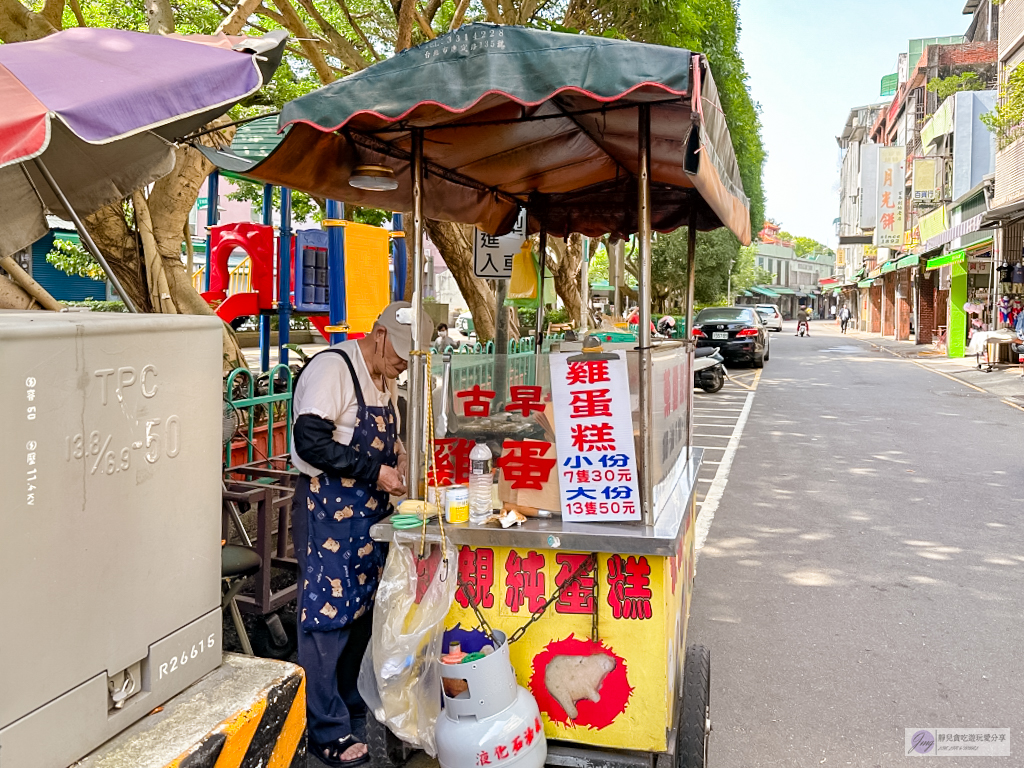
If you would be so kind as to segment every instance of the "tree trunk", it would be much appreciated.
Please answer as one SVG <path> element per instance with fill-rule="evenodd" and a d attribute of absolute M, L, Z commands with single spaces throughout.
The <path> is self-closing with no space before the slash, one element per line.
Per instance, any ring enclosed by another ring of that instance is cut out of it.
<path fill-rule="evenodd" d="M 175 22 L 173 10 L 169 0 L 145 0 L 148 27 L 150 34 L 166 35 L 175 32 Z"/>
<path fill-rule="evenodd" d="M 38 303 L 23 289 L 6 276 L 0 275 L 0 309 L 27 310 L 27 309 L 38 308 Z"/>
<path fill-rule="evenodd" d="M 33 12 L 17 0 L 0 0 L 0 39 L 5 43 L 20 42 L 34 40 L 50 35 L 59 30 L 40 14 Z"/>
<path fill-rule="evenodd" d="M 562 300 L 570 320 L 576 323 L 576 327 L 580 327 L 582 316 L 582 298 L 580 280 L 580 272 L 582 264 L 582 235 L 573 234 L 564 241 L 551 243 L 560 257 L 557 264 L 551 267 L 557 294 Z"/>
<path fill-rule="evenodd" d="M 486 280 L 475 276 L 473 269 L 472 226 L 427 220 L 426 226 L 430 239 L 438 248 L 448 267 L 452 272 L 473 316 L 474 325 L 479 341 L 485 341 L 493 338 L 495 329 L 495 297 Z M 409 247 L 410 265 L 412 258 L 412 249 Z"/>

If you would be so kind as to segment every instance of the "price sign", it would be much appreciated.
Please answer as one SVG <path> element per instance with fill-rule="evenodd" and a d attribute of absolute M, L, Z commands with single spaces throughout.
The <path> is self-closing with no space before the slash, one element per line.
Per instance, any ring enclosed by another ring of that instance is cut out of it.
<path fill-rule="evenodd" d="M 552 400 L 555 414 L 555 429 L 561 503 L 563 519 L 584 522 L 615 522 L 641 519 L 641 511 L 638 490 L 638 473 L 633 435 L 627 365 L 624 351 L 589 354 L 554 354 L 550 355 Z"/>

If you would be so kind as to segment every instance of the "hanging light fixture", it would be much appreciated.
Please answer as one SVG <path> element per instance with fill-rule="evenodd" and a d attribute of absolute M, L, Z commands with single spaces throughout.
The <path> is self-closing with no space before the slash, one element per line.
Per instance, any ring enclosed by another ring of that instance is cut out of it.
<path fill-rule="evenodd" d="M 398 187 L 398 182 L 394 175 L 394 171 L 389 166 L 375 165 L 360 165 L 355 168 L 348 182 L 350 186 L 358 189 L 370 191 L 392 191 Z"/>

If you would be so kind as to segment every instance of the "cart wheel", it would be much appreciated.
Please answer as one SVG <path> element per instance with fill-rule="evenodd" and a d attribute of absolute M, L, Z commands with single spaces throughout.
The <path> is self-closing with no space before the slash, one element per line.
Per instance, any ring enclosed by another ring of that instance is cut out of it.
<path fill-rule="evenodd" d="M 408 760 L 413 750 L 393 734 L 385 724 L 379 722 L 375 717 L 372 709 L 368 707 L 366 721 L 366 739 L 371 768 L 401 768 Z"/>
<path fill-rule="evenodd" d="M 682 714 L 679 726 L 678 753 L 678 768 L 707 768 L 708 744 L 711 729 L 710 708 L 710 650 L 702 645 L 692 645 L 687 648 L 684 668 Z"/>
<path fill-rule="evenodd" d="M 284 660 L 289 660 L 295 653 L 297 649 L 297 629 L 294 615 L 284 615 L 277 613 L 257 621 L 251 637 L 252 648 L 256 656 Z M 272 621 L 277 622 L 279 626 L 276 632 L 267 624 Z M 285 635 L 282 642 L 280 635 L 282 629 Z"/>

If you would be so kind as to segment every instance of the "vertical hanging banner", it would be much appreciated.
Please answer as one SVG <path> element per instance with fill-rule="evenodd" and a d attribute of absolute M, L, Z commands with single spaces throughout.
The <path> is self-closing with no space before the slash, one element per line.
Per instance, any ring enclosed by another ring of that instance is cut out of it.
<path fill-rule="evenodd" d="M 551 391 L 555 417 L 555 430 L 562 515 L 564 520 L 592 522 L 615 522 L 641 519 L 638 489 L 638 476 L 625 351 L 579 354 L 570 353 L 550 355 Z"/>
<path fill-rule="evenodd" d="M 521 208 L 515 227 L 508 234 L 500 236 L 491 235 L 478 229 L 474 229 L 473 249 L 474 253 L 474 276 L 489 279 L 508 279 L 512 277 L 514 256 L 522 249 L 526 234 L 526 210 Z"/>
<path fill-rule="evenodd" d="M 906 149 L 902 146 L 879 148 L 878 183 L 876 204 L 877 210 L 875 246 L 902 248 L 904 239 L 905 183 L 905 171 Z"/>

